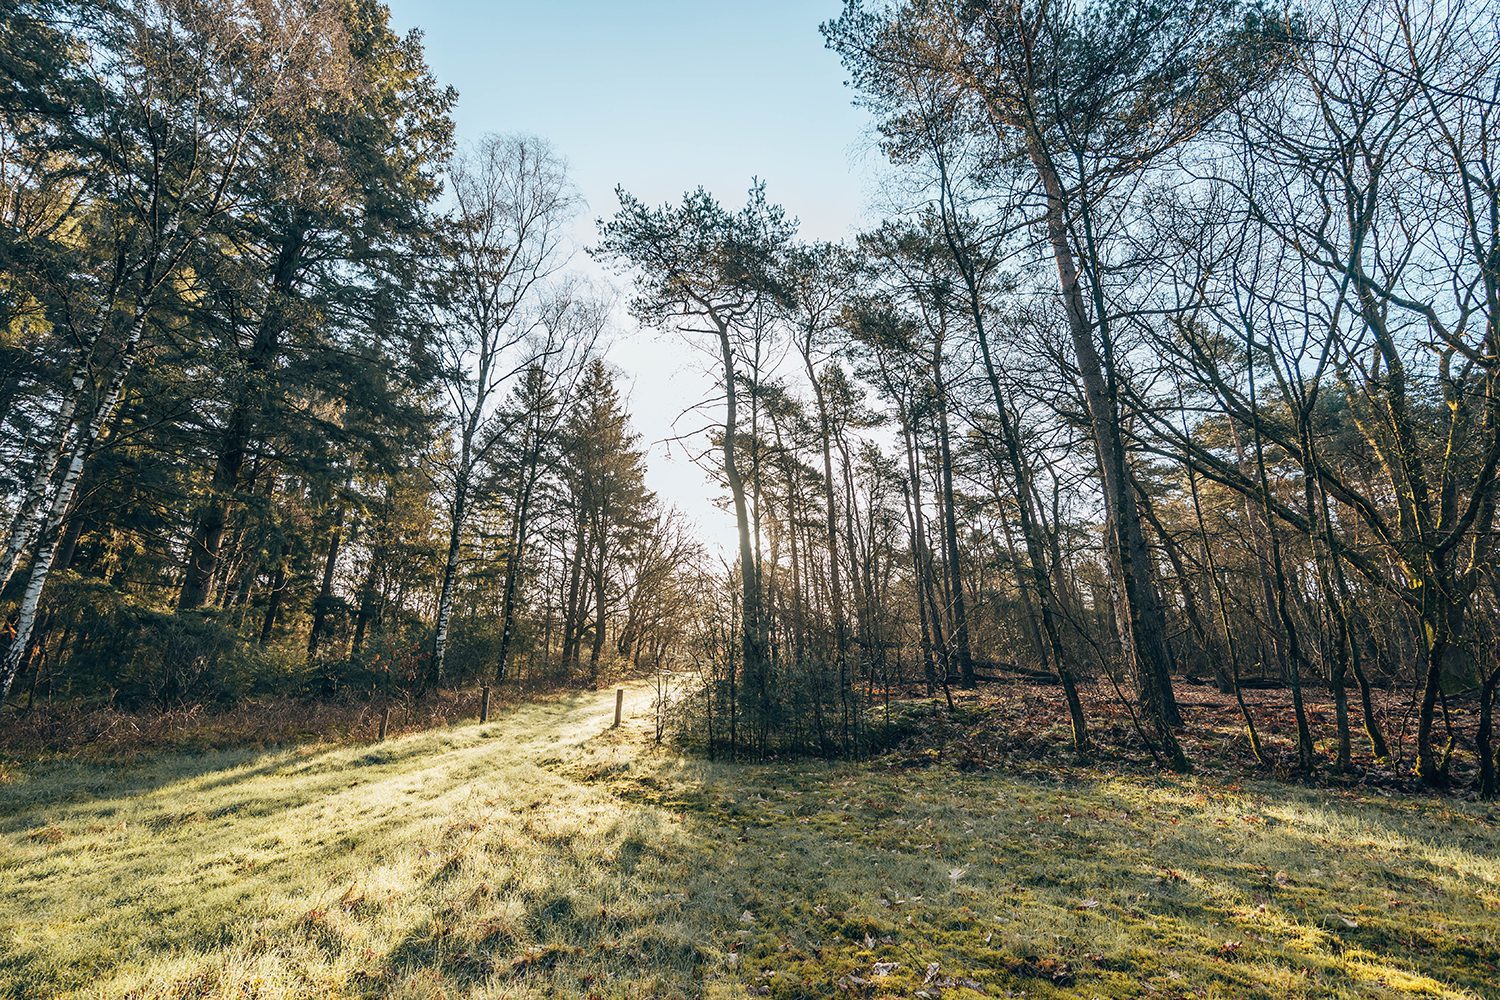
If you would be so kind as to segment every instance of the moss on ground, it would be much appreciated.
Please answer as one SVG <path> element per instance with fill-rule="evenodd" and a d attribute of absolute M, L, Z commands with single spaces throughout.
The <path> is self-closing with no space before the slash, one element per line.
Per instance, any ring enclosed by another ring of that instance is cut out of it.
<path fill-rule="evenodd" d="M 1472 997 L 1493 995 L 1500 976 L 1500 833 L 1485 806 L 1438 799 L 1072 771 L 1058 781 L 868 763 L 745 765 L 691 761 L 654 748 L 642 722 L 609 731 L 613 693 L 516 708 L 493 722 L 421 733 L 378 746 L 163 754 L 126 766 L 79 762 L 11 763 L 0 785 L 0 993 L 14 997 L 950 997 Z"/>

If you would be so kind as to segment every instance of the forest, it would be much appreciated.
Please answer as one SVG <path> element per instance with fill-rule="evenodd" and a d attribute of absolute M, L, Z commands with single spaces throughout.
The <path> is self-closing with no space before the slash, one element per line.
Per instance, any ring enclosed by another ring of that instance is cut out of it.
<path fill-rule="evenodd" d="M 880 170 L 869 222 L 840 241 L 810 238 L 753 162 L 729 199 L 661 162 L 682 197 L 661 204 L 621 185 L 608 206 L 584 202 L 563 149 L 522 130 L 463 138 L 455 92 L 379 0 L 8 0 L 0 19 L 0 879 L 0 994 L 43 996 L 1488 996 L 1500 979 L 1500 746 L 1500 9 L 1490 0 L 851 0 L 808 22 L 871 124 L 864 153 Z M 723 545 L 648 479 L 663 450 L 639 431 L 617 343 L 660 336 L 703 369 L 709 396 L 683 399 L 679 441 L 733 532 Z M 94 913 L 90 901 L 143 878 L 152 890 Z M 1051 837 L 1052 859 L 1033 828 L 1054 813 L 1080 825 Z M 200 870 L 203 897 L 160 877 Z"/>

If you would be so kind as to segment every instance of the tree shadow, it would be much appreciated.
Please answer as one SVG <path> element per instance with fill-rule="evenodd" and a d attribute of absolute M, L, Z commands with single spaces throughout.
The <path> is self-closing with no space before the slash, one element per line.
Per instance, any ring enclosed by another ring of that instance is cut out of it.
<path fill-rule="evenodd" d="M 165 996 L 173 983 L 203 981 L 230 993 L 256 978 L 311 982 L 336 975 L 358 994 L 698 996 L 711 986 L 791 996 L 981 989 L 1064 996 L 1207 987 L 1238 995 L 1378 995 L 1382 981 L 1481 991 L 1493 977 L 1496 832 L 1475 810 L 1266 785 L 1233 790 L 1199 779 L 1094 776 L 1065 781 L 864 762 L 710 763 L 655 749 L 642 721 L 611 731 L 613 696 L 608 692 L 515 709 L 487 725 L 458 726 L 365 746 L 169 755 L 129 770 L 74 763 L 36 769 L 21 780 L 47 788 L 0 785 L 0 824 L 9 892 L 0 900 L 0 930 L 11 942 L 0 976 L 41 996 L 87 987 L 102 995 Z"/>

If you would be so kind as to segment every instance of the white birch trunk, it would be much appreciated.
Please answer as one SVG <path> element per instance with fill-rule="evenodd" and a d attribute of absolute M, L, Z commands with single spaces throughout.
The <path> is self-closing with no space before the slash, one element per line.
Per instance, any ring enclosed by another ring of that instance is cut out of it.
<path fill-rule="evenodd" d="M 38 478 L 33 484 L 17 509 L 8 532 L 6 549 L 0 560 L 0 592 L 4 591 L 20 562 L 23 553 L 32 540 L 32 529 L 35 512 L 41 501 L 40 482 Z"/>
<path fill-rule="evenodd" d="M 467 500 L 467 477 L 463 477 L 457 487 L 448 549 L 439 596 L 430 675 L 430 683 L 432 687 L 440 686 L 443 678 L 453 598 L 453 590 L 456 579 Z"/>
<path fill-rule="evenodd" d="M 37 540 L 38 550 L 30 570 L 17 614 L 15 633 L 0 666 L 0 705 L 9 694 L 30 646 L 42 595 L 52 567 L 63 532 L 63 526 L 75 495 L 87 458 L 123 400 L 128 379 L 132 371 L 144 328 L 144 310 L 134 320 L 122 350 L 117 370 L 92 418 L 79 434 L 74 434 L 73 419 L 64 430 L 62 439 L 74 441 L 60 483 L 38 519 L 41 527 Z M 77 413 L 76 396 L 64 412 Z"/>

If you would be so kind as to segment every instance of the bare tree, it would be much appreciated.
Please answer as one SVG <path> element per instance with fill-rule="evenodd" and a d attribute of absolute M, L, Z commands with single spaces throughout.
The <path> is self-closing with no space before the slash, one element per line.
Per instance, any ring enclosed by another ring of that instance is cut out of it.
<path fill-rule="evenodd" d="M 762 710 L 770 704 L 769 667 L 761 575 L 752 534 L 745 459 L 739 452 L 743 355 L 770 301 L 782 295 L 781 266 L 796 225 L 766 199 L 762 185 L 752 187 L 746 208 L 731 214 L 701 188 L 687 195 L 681 205 L 652 209 L 621 190 L 619 213 L 601 227 L 601 253 L 634 271 L 637 291 L 633 306 L 639 318 L 652 323 L 673 323 L 686 333 L 707 336 L 717 353 L 725 409 L 721 430 L 722 471 L 730 491 L 736 518 L 739 548 L 741 658 L 752 698 Z"/>
<path fill-rule="evenodd" d="M 455 160 L 448 170 L 453 202 L 449 247 L 435 276 L 437 340 L 445 371 L 443 384 L 452 427 L 451 451 L 435 463 L 436 480 L 443 495 L 448 528 L 427 682 L 435 687 L 443 681 L 455 587 L 467 525 L 474 504 L 480 469 L 500 444 L 498 412 L 507 383 L 547 354 L 564 348 L 543 335 L 539 342 L 532 337 L 543 321 L 536 309 L 545 284 L 567 261 L 562 231 L 577 203 L 562 161 L 543 141 L 530 137 L 490 136 Z"/>

